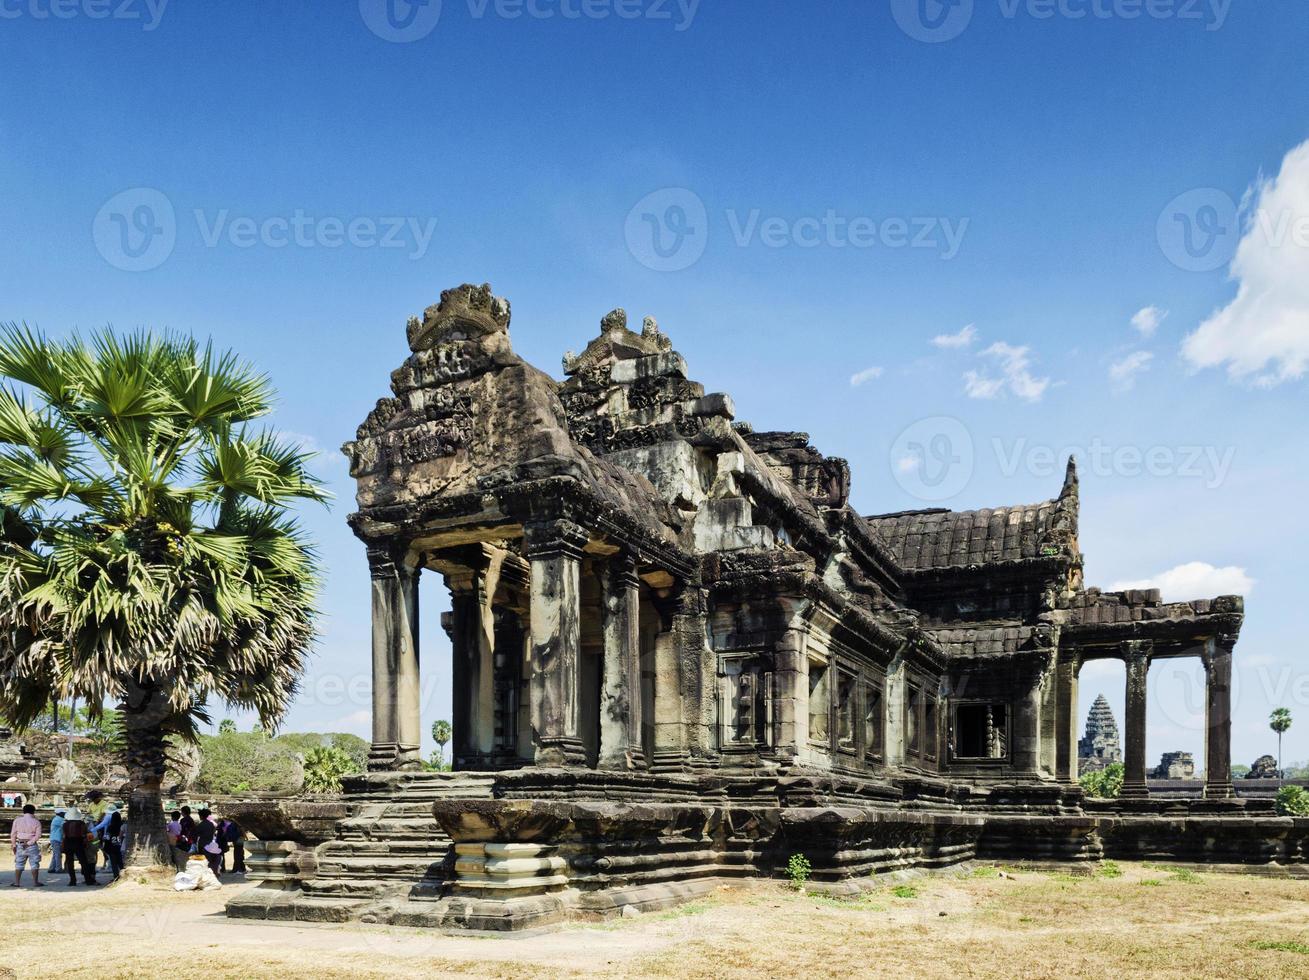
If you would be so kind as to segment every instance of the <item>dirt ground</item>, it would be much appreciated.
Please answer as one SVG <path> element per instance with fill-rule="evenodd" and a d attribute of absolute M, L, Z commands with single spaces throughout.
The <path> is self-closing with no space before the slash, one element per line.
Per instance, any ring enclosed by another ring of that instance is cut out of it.
<path fill-rule="evenodd" d="M 968 875 L 924 877 L 881 886 L 857 901 L 835 900 L 767 883 L 720 889 L 713 897 L 673 910 L 605 924 L 578 924 L 526 938 L 486 938 L 367 926 L 284 925 L 225 919 L 221 905 L 242 883 L 209 893 L 172 893 L 167 878 L 134 876 L 108 888 L 68 888 L 62 874 L 38 891 L 25 874 L 23 889 L 11 889 L 7 859 L 0 883 L 0 913 L 5 927 L 0 977 L 205 977 L 210 980 L 279 976 L 362 978 L 408 976 L 570 977 L 588 975 L 692 978 L 864 976 L 965 977 L 1309 977 L 1309 881 L 1181 872 L 1162 866 L 1125 864 L 1093 877 L 981 866 Z"/>

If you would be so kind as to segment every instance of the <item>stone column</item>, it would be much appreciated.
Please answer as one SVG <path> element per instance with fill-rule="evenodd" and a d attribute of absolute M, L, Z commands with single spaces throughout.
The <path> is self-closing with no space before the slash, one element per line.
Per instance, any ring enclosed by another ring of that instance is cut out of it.
<path fill-rule="evenodd" d="M 600 707 L 600 736 L 599 767 L 611 769 L 636 769 L 646 767 L 641 739 L 642 716 L 639 617 L 639 581 L 635 557 L 624 551 L 601 566 L 603 657 L 602 703 Z"/>
<path fill-rule="evenodd" d="M 904 766 L 907 754 L 907 736 L 905 722 L 905 716 L 907 692 L 907 680 L 903 658 L 901 654 L 895 658 L 887 668 L 886 685 L 884 695 L 885 727 L 885 762 L 888 767 Z"/>
<path fill-rule="evenodd" d="M 526 557 L 530 564 L 532 674 L 530 684 L 532 733 L 536 764 L 543 766 L 584 765 L 585 749 L 579 730 L 580 588 L 580 569 L 583 549 L 588 539 L 585 529 L 565 520 L 529 525 L 525 530 Z"/>
<path fill-rule="evenodd" d="M 1031 675 L 1029 688 L 1013 700 L 1015 708 L 1012 731 L 1011 759 L 1017 775 L 1035 777 L 1039 774 L 1041 673 Z"/>
<path fill-rule="evenodd" d="M 1231 778 L 1231 705 L 1230 700 L 1232 657 L 1236 637 L 1232 635 L 1220 635 L 1211 641 L 1205 659 L 1207 687 L 1206 708 L 1206 779 L 1204 794 L 1205 798 L 1228 798 L 1235 795 Z"/>
<path fill-rule="evenodd" d="M 1056 777 L 1060 782 L 1072 784 L 1078 781 L 1078 677 L 1080 670 L 1080 657 L 1076 650 L 1062 650 L 1056 668 Z"/>
<path fill-rule="evenodd" d="M 412 769 L 421 767 L 421 738 L 418 611 L 418 568 L 406 565 L 402 550 L 389 546 L 370 547 L 368 554 L 372 584 L 373 738 L 368 767 L 373 770 Z"/>
<path fill-rule="evenodd" d="M 1128 799 L 1142 799 L 1148 797 L 1149 793 L 1146 782 L 1146 755 L 1147 681 L 1150 655 L 1152 648 L 1151 641 L 1127 641 L 1122 645 L 1126 666 L 1126 696 L 1124 746 L 1125 771 L 1121 797 Z"/>
<path fill-rule="evenodd" d="M 449 575 L 448 580 L 452 595 L 452 654 L 453 692 L 452 715 L 454 768 L 458 770 L 485 769 L 494 750 L 494 671 L 495 633 L 493 600 L 503 553 L 479 549 L 460 559 L 467 562 L 467 567 Z"/>

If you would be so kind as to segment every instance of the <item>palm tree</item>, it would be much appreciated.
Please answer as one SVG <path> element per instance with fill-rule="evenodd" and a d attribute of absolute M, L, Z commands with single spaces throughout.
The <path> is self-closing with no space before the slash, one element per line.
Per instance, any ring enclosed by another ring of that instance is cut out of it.
<path fill-rule="evenodd" d="M 432 730 L 432 735 L 434 740 L 438 746 L 438 765 L 444 768 L 444 747 L 450 741 L 452 734 L 452 730 L 450 722 L 445 720 L 439 720 L 433 723 Z"/>
<path fill-rule="evenodd" d="M 1277 761 L 1279 777 L 1282 773 L 1281 758 L 1282 736 L 1291 726 L 1292 722 L 1291 712 L 1286 707 L 1274 709 L 1270 716 L 1270 728 L 1278 735 L 1278 748 Z"/>
<path fill-rule="evenodd" d="M 324 501 L 328 495 L 306 469 L 307 456 L 296 445 L 248 424 L 269 413 L 273 394 L 269 381 L 231 353 L 219 354 L 187 337 L 104 332 L 59 342 L 13 323 L 0 330 L 0 710 L 20 725 L 28 723 L 53 699 L 80 698 L 95 715 L 114 702 L 121 712 L 123 755 L 130 777 L 128 859 L 136 865 L 166 858 L 161 792 L 170 734 L 194 741 L 210 698 L 255 711 L 270 728 L 278 723 L 295 690 L 313 639 L 318 570 L 315 552 L 286 510 L 299 500 Z"/>

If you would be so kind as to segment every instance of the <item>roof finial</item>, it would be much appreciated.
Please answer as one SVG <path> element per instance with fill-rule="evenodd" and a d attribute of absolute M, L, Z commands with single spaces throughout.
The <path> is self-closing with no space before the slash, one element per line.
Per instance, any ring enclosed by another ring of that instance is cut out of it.
<path fill-rule="evenodd" d="M 1075 455 L 1070 455 L 1067 465 L 1065 479 L 1061 493 L 1061 498 L 1077 492 L 1079 487 L 1079 480 Z"/>

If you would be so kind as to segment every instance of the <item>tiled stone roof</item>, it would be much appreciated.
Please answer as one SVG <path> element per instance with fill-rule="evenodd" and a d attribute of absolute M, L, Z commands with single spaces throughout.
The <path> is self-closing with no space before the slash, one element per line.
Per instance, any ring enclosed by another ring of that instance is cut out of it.
<path fill-rule="evenodd" d="M 991 508 L 973 511 L 928 510 L 869 517 L 869 523 L 888 545 L 904 569 L 915 570 L 976 565 L 1042 557 L 1053 518 L 1059 511 L 1058 501 L 1046 501 L 1038 504 Z"/>

